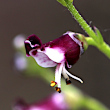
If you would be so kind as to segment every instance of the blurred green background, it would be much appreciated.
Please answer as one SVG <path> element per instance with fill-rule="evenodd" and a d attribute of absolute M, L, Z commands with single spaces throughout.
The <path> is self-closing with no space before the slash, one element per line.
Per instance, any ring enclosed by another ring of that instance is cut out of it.
<path fill-rule="evenodd" d="M 0 82 L 0 110 L 11 110 L 11 107 L 14 101 L 17 97 L 22 97 L 28 102 L 33 102 L 42 99 L 50 94 L 54 92 L 54 89 L 49 86 L 46 82 L 41 79 L 37 77 L 26 77 L 19 75 L 20 73 L 16 71 L 13 67 L 13 59 L 15 51 L 12 42 L 15 36 L 19 34 L 24 34 L 28 36 L 31 34 L 35 34 L 40 37 L 43 43 L 45 43 L 56 38 L 60 36 L 65 32 L 69 30 L 82 33 L 82 34 L 86 34 L 80 27 L 74 19 L 66 8 L 61 5 L 55 0 L 19 0 L 0 0 L 0 46 L 1 50 L 0 55 Z M 85 93 L 97 99 L 103 103 L 110 108 L 110 71 L 110 60 L 106 57 L 94 47 L 91 46 L 74 66 L 69 70 L 73 73 L 80 77 L 84 80 L 84 84 L 81 84 L 73 79 L 71 79 L 72 83 L 79 88 Z M 110 7 L 110 0 L 74 0 L 74 3 L 76 7 L 86 20 L 89 23 L 96 26 L 101 32 L 103 36 L 105 41 L 110 45 L 110 11 L 109 13 Z"/>

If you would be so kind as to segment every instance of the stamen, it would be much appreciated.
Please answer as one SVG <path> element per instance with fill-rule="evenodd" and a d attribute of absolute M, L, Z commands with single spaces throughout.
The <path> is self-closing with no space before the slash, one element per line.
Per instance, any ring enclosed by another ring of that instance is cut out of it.
<path fill-rule="evenodd" d="M 55 90 L 60 93 L 61 93 L 61 88 L 57 87 L 55 87 Z"/>
<path fill-rule="evenodd" d="M 71 77 L 77 80 L 82 83 L 84 82 L 79 78 L 71 74 L 64 68 L 67 74 Z"/>
<path fill-rule="evenodd" d="M 53 87 L 57 84 L 55 81 L 51 81 L 51 82 L 50 86 Z"/>
<path fill-rule="evenodd" d="M 71 84 L 71 81 L 67 79 L 66 78 L 66 83 L 67 85 Z"/>
<path fill-rule="evenodd" d="M 58 81 L 57 84 L 58 82 L 58 87 L 61 88 L 61 74 L 63 69 L 64 63 L 62 62 L 59 67 L 59 69 L 58 73 L 59 71 L 58 76 Z"/>
<path fill-rule="evenodd" d="M 62 74 L 64 78 L 69 80 L 69 76 L 66 74 L 65 67 L 63 67 L 62 72 Z M 64 64 L 64 66 L 65 66 L 65 65 Z"/>
<path fill-rule="evenodd" d="M 58 82 L 59 72 L 59 65 L 60 67 L 59 63 L 56 68 L 55 75 L 55 82 L 59 83 Z"/>
<path fill-rule="evenodd" d="M 68 75 L 66 74 L 65 67 L 63 67 L 62 71 L 62 75 L 63 75 L 66 81 L 67 86 L 69 84 L 71 84 L 71 82 Z"/>
<path fill-rule="evenodd" d="M 56 68 L 55 77 L 55 82 L 57 82 L 59 89 L 61 86 L 61 74 L 63 66 L 63 63 L 59 64 L 58 64 Z"/>

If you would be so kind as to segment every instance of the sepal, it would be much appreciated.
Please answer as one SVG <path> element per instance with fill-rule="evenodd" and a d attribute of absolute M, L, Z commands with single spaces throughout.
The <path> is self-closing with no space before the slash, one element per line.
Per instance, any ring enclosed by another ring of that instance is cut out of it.
<path fill-rule="evenodd" d="M 77 33 L 76 32 L 76 36 L 83 44 L 84 51 L 86 51 L 88 47 L 88 43 L 87 43 L 84 35 Z"/>
<path fill-rule="evenodd" d="M 96 33 L 99 44 L 102 44 L 103 42 L 103 38 L 99 30 L 99 29 L 94 26 L 95 33 Z"/>
<path fill-rule="evenodd" d="M 67 7 L 67 5 L 65 1 L 66 0 L 56 0 L 64 6 Z"/>

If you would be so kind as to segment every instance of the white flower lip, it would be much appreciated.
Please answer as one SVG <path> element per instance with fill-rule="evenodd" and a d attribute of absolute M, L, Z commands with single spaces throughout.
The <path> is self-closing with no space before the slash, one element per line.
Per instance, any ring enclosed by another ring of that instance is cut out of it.
<path fill-rule="evenodd" d="M 46 47 L 44 53 L 53 61 L 58 63 L 62 62 L 65 58 L 63 51 L 59 48 L 54 48 Z"/>
<path fill-rule="evenodd" d="M 38 52 L 34 55 L 33 56 L 32 52 L 37 50 L 34 50 L 36 49 L 32 50 L 28 53 L 37 61 L 35 62 L 39 63 L 37 64 L 43 67 L 47 67 L 45 68 L 49 67 L 53 67 L 57 65 L 57 63 L 53 61 L 43 52 L 39 50 L 36 51 Z"/>

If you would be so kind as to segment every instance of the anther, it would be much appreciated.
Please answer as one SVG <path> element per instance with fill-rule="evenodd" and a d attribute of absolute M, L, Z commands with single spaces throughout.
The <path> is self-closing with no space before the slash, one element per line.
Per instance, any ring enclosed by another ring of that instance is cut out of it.
<path fill-rule="evenodd" d="M 55 90 L 60 93 L 61 93 L 61 88 L 57 87 L 55 87 Z"/>
<path fill-rule="evenodd" d="M 71 84 L 71 81 L 68 79 L 66 79 L 66 83 L 67 85 Z"/>
<path fill-rule="evenodd" d="M 55 81 L 51 81 L 51 82 L 50 86 L 53 87 L 57 84 Z"/>

